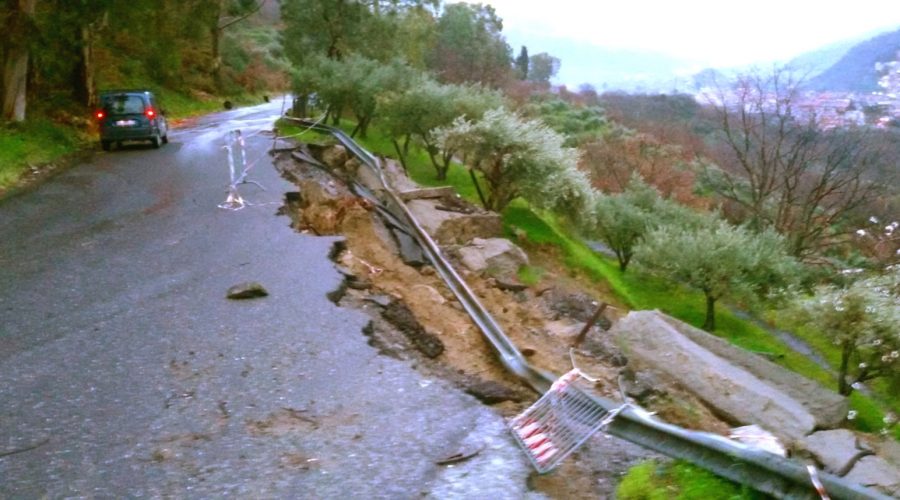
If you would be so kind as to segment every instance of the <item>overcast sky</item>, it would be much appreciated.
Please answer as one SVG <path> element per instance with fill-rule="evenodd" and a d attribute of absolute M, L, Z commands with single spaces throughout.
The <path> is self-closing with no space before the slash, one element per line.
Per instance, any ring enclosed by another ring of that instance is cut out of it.
<path fill-rule="evenodd" d="M 689 61 L 700 66 L 722 67 L 787 60 L 801 53 L 877 31 L 900 28 L 900 0 L 746 0 L 742 1 L 708 0 L 480 0 L 494 6 L 517 54 L 517 44 L 527 44 L 529 35 L 564 38 L 612 49 L 625 49 L 659 53 Z M 553 54 L 563 59 L 565 64 L 565 54 Z"/>

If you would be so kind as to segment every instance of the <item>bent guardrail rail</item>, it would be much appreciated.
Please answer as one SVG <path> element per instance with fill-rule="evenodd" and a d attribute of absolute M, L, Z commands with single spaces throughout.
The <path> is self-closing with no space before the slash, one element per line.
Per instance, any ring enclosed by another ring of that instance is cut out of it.
<path fill-rule="evenodd" d="M 791 499 L 814 499 L 821 498 L 814 488 L 813 479 L 804 464 L 709 433 L 689 430 L 660 421 L 639 409 L 627 408 L 620 412 L 607 428 L 605 432 L 673 458 L 683 459 L 725 478 L 778 498 Z M 464 281 L 447 261 L 434 241 L 424 230 L 385 178 L 378 158 L 360 146 L 340 129 L 300 118 L 282 117 L 317 132 L 331 135 L 376 175 L 389 199 L 372 201 L 389 204 L 401 213 L 394 216 L 405 220 L 409 230 L 447 286 L 454 294 L 495 351 L 504 367 L 543 395 L 557 377 L 530 365 Z M 820 470 L 816 476 L 833 499 L 890 499 L 885 495 Z M 588 398 L 609 413 L 618 408 L 621 404 L 585 391 Z"/>

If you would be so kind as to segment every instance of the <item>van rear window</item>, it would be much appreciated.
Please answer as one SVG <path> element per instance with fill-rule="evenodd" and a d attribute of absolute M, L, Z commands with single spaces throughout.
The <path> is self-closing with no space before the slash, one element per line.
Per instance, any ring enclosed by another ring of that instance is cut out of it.
<path fill-rule="evenodd" d="M 140 96 L 130 95 L 113 95 L 105 99 L 107 111 L 112 114 L 141 114 L 144 110 L 144 105 L 143 100 Z"/>

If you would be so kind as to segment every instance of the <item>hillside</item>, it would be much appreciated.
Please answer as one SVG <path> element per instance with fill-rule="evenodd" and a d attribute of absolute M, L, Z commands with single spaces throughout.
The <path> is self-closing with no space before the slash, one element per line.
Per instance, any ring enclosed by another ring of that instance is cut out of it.
<path fill-rule="evenodd" d="M 900 30 L 891 32 L 880 35 L 858 44 L 849 50 L 838 62 L 809 81 L 808 86 L 811 90 L 824 91 L 873 92 L 879 89 L 877 83 L 878 77 L 874 69 L 877 62 L 884 62 L 896 60 L 900 51 Z"/>

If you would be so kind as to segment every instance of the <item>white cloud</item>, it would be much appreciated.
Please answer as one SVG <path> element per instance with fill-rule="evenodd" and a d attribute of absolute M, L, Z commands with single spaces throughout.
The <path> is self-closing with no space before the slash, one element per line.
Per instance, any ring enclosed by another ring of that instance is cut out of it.
<path fill-rule="evenodd" d="M 861 0 L 834 2 L 815 0 L 760 0 L 737 2 L 722 0 L 617 0 L 613 1 L 545 0 L 481 0 L 494 6 L 504 23 L 504 31 L 513 31 L 526 37 L 530 34 L 571 39 L 607 48 L 655 52 L 694 62 L 701 65 L 730 66 L 788 59 L 801 53 L 875 31 L 900 28 L 900 7 L 895 0 Z"/>

